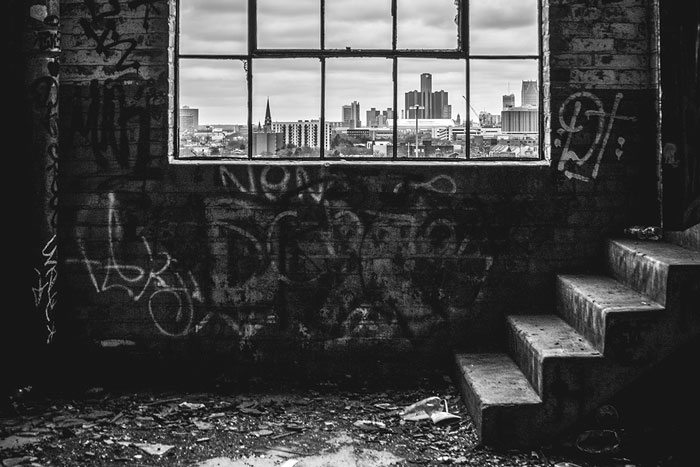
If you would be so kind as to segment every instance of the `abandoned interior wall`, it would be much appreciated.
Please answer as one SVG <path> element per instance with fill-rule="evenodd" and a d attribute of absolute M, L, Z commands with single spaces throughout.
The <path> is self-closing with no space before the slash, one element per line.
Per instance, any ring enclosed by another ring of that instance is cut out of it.
<path fill-rule="evenodd" d="M 36 263 L 32 287 L 39 298 L 55 290 L 54 310 L 38 305 L 34 312 L 55 326 L 54 345 L 77 349 L 76 356 L 115 351 L 169 361 L 298 365 L 336 364 L 346 370 L 382 358 L 394 369 L 445 354 L 453 347 L 481 350 L 501 348 L 505 313 L 551 312 L 554 273 L 596 270 L 603 239 L 631 224 L 658 224 L 655 91 L 650 63 L 653 0 L 549 0 L 543 6 L 545 149 L 548 160 L 541 163 L 491 163 L 425 166 L 179 165 L 168 160 L 168 136 L 174 118 L 169 113 L 169 31 L 171 10 L 165 0 L 60 0 L 60 79 L 56 79 L 59 154 L 42 176 L 57 179 L 58 234 L 52 245 L 34 245 L 46 261 Z"/>

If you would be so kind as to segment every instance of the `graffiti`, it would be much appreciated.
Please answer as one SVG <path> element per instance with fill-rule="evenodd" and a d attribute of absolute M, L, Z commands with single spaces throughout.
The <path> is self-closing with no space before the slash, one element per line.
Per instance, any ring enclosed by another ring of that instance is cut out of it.
<path fill-rule="evenodd" d="M 575 179 L 587 182 L 597 178 L 603 156 L 607 147 L 614 124 L 616 120 L 629 121 L 636 121 L 636 117 L 618 115 L 618 108 L 623 97 L 623 93 L 617 93 L 610 112 L 605 112 L 603 102 L 595 95 L 589 92 L 582 91 L 573 94 L 564 101 L 559 110 L 559 122 L 561 126 L 556 132 L 561 136 L 568 134 L 564 143 L 558 165 L 558 171 L 562 172 L 568 179 Z M 572 142 L 575 134 L 588 134 L 591 129 L 587 124 L 591 122 L 595 118 L 593 125 L 594 137 L 585 154 L 580 157 L 572 148 Z M 590 175 L 581 174 L 574 168 L 587 164 L 595 155 Z M 622 136 L 617 139 L 618 146 L 614 152 L 618 160 L 622 158 L 625 140 Z M 562 147 L 562 139 L 556 138 L 553 145 L 558 148 Z M 581 125 L 581 117 L 585 117 L 585 122 Z M 584 104 L 592 105 L 593 109 L 589 109 Z M 566 122 L 566 116 L 570 118 Z"/>
<path fill-rule="evenodd" d="M 174 337 L 187 335 L 192 328 L 194 313 L 194 300 L 203 301 L 199 286 L 191 272 L 187 272 L 187 281 L 175 269 L 177 260 L 165 251 L 154 253 L 150 244 L 146 238 L 140 237 L 141 246 L 145 254 L 147 267 L 143 267 L 136 264 L 124 264 L 120 262 L 117 249 L 122 240 L 119 235 L 121 223 L 115 205 L 115 196 L 110 192 L 109 197 L 108 232 L 108 257 L 105 263 L 90 259 L 83 241 L 79 241 L 79 247 L 83 258 L 67 260 L 67 263 L 80 263 L 86 267 L 92 284 L 97 293 L 118 290 L 125 291 L 133 302 L 145 302 L 150 316 L 155 326 L 163 335 Z"/>
<path fill-rule="evenodd" d="M 57 298 L 56 283 L 58 274 L 57 271 L 57 247 L 55 242 L 56 236 L 54 235 L 43 248 L 41 253 L 44 260 L 42 270 L 35 268 L 38 278 L 38 286 L 32 288 L 34 299 L 35 307 L 39 309 L 43 308 L 47 332 L 47 343 L 51 343 L 56 331 L 53 317 L 57 302 Z"/>
<path fill-rule="evenodd" d="M 73 91 L 70 121 L 66 137 L 68 147 L 74 147 L 73 139 L 78 135 L 89 140 L 96 163 L 102 170 L 110 169 L 110 161 L 106 154 L 111 154 L 120 168 L 129 169 L 132 165 L 136 173 L 144 175 L 152 161 L 150 153 L 151 132 L 155 122 L 160 121 L 165 114 L 166 104 L 159 90 L 159 83 L 152 79 L 140 81 L 136 84 L 128 86 L 120 79 L 114 80 L 108 79 L 102 84 L 95 79 L 90 82 L 87 99 L 84 95 L 82 85 L 69 88 Z M 135 161 L 132 161 L 132 147 L 135 142 L 136 148 Z M 84 100 L 88 101 L 87 111 L 84 110 Z M 62 95 L 69 95 L 70 90 L 66 90 Z"/>
<path fill-rule="evenodd" d="M 60 31 L 55 31 L 45 30 L 43 31 L 38 31 L 37 33 L 36 42 L 37 50 L 42 51 L 57 51 L 60 47 L 61 39 Z"/>
<path fill-rule="evenodd" d="M 238 317 L 221 316 L 222 320 L 239 333 L 259 332 L 260 328 L 243 329 L 242 322 L 263 327 L 271 322 L 282 328 L 311 330 L 329 338 L 359 335 L 371 328 L 390 336 L 414 337 L 426 335 L 432 327 L 449 319 L 454 310 L 469 305 L 477 296 L 493 262 L 480 231 L 485 221 L 477 207 L 468 201 L 459 210 L 452 209 L 446 197 L 457 192 L 457 184 L 451 176 L 442 174 L 425 181 L 405 181 L 394 184 L 388 193 L 373 195 L 354 182 L 320 168 L 313 177 L 308 168 L 279 166 L 260 168 L 250 166 L 235 173 L 223 166 L 219 170 L 222 184 L 243 195 L 229 200 L 213 199 L 207 207 L 210 238 L 225 238 L 213 245 L 214 269 L 228 274 L 214 276 L 213 302 L 230 304 Z M 207 316 L 201 326 L 214 316 Z"/>
<path fill-rule="evenodd" d="M 138 43 L 136 39 L 123 39 L 117 29 L 119 16 L 121 12 L 120 0 L 107 0 L 110 8 L 100 12 L 102 6 L 95 0 L 83 0 L 90 14 L 91 19 L 81 18 L 80 23 L 86 36 L 96 42 L 96 52 L 108 58 L 114 53 L 118 53 L 119 57 L 115 66 L 116 71 L 123 71 L 129 69 L 139 70 L 141 64 L 136 60 L 127 61 L 132 53 L 136 50 Z M 145 11 L 143 29 L 148 30 L 151 11 L 158 13 L 158 9 L 154 6 L 155 0 L 132 0 L 127 4 L 132 11 L 144 5 Z"/>
<path fill-rule="evenodd" d="M 311 177 L 303 167 L 296 167 L 292 168 L 294 175 L 286 166 L 265 166 L 257 177 L 252 166 L 247 168 L 247 184 L 242 182 L 237 176 L 224 166 L 219 167 L 221 184 L 225 187 L 234 188 L 242 193 L 263 196 L 271 201 L 276 201 L 284 197 L 288 198 L 290 193 L 300 199 L 307 196 L 317 203 L 324 199 L 324 193 L 328 183 L 325 179 L 324 172 L 320 171 L 320 178 L 316 181 L 311 181 Z"/>
<path fill-rule="evenodd" d="M 416 183 L 414 182 L 409 184 L 409 188 L 422 188 L 439 193 L 452 194 L 456 193 L 457 189 L 456 183 L 453 178 L 443 174 L 440 174 L 427 182 L 421 183 Z M 405 187 L 405 183 L 400 183 L 394 189 L 395 194 Z"/>

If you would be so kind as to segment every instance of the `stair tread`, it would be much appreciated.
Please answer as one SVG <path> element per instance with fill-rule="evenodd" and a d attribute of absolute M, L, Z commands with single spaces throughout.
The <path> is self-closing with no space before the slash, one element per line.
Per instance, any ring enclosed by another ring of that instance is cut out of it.
<path fill-rule="evenodd" d="M 477 394 L 483 406 L 522 405 L 540 404 L 541 400 L 523 373 L 513 360 L 506 353 L 457 353 L 455 357 L 461 375 L 465 378 L 475 394 Z"/>
<path fill-rule="evenodd" d="M 658 241 L 627 239 L 611 239 L 612 243 L 629 251 L 631 251 L 650 260 L 663 264 L 682 266 L 700 266 L 700 252 L 672 243 L 662 241 Z"/>
<path fill-rule="evenodd" d="M 508 319 L 512 326 L 529 344 L 541 357 L 602 357 L 602 355 L 584 336 L 558 316 L 551 314 L 539 314 L 537 315 L 509 315 Z"/>
<path fill-rule="evenodd" d="M 662 311 L 665 307 L 643 294 L 609 276 L 601 275 L 559 275 L 558 279 L 594 304 L 604 313 L 615 312 L 639 312 Z"/>

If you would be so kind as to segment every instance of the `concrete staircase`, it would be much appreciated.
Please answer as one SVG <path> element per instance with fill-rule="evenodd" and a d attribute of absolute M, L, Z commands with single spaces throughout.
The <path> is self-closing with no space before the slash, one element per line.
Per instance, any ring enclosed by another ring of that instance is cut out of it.
<path fill-rule="evenodd" d="M 700 335 L 700 252 L 669 242 L 614 239 L 606 243 L 605 273 L 600 275 L 559 275 L 556 279 L 555 314 L 507 315 L 508 343 L 506 352 L 482 354 L 456 352 L 457 380 L 463 399 L 476 426 L 481 443 L 495 447 L 512 448 L 530 447 L 548 443 L 656 365 L 662 365 L 665 358 L 685 343 Z"/>

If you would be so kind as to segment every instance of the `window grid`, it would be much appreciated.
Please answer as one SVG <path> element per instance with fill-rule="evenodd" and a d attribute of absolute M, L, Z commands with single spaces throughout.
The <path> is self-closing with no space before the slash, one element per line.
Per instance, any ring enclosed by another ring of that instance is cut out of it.
<path fill-rule="evenodd" d="M 179 54 L 180 31 L 179 30 L 180 2 L 185 0 L 177 0 L 176 9 L 175 60 L 174 72 L 176 85 L 174 101 L 174 110 L 176 114 L 174 121 L 175 141 L 179 140 L 179 65 L 179 59 L 198 59 L 239 61 L 243 63 L 247 81 L 247 131 L 248 137 L 247 160 L 292 160 L 297 161 L 324 160 L 339 160 L 325 158 L 326 59 L 343 57 L 360 58 L 383 57 L 392 60 L 393 109 L 394 113 L 392 133 L 392 141 L 398 141 L 398 59 L 403 58 L 429 58 L 447 60 L 464 60 L 465 68 L 465 88 L 466 114 L 469 115 L 470 105 L 470 61 L 475 60 L 536 60 L 538 71 L 538 155 L 536 159 L 542 159 L 543 111 L 542 82 L 542 41 L 541 2 L 537 1 L 538 54 L 469 54 L 469 5 L 471 0 L 455 0 L 458 10 L 459 19 L 458 28 L 458 46 L 454 49 L 401 49 L 397 47 L 397 3 L 401 0 L 391 0 L 392 36 L 392 49 L 325 49 L 325 8 L 326 0 L 319 0 L 320 14 L 320 41 L 318 49 L 285 49 L 259 48 L 257 44 L 257 0 L 247 0 L 248 33 L 247 38 L 248 54 Z M 321 70 L 320 145 L 320 156 L 314 159 L 281 157 L 267 158 L 253 155 L 252 143 L 254 130 L 253 119 L 253 77 L 255 60 L 264 58 L 319 58 Z M 389 160 L 416 161 L 416 159 L 398 158 L 397 144 L 393 144 L 391 158 L 351 158 L 350 161 L 374 161 L 379 162 Z M 459 162 L 470 161 L 468 148 L 465 158 L 454 159 L 436 158 L 421 158 L 422 161 Z M 184 157 L 179 154 L 179 144 L 175 144 L 176 159 L 191 160 L 202 159 L 197 157 Z M 227 158 L 206 157 L 205 160 L 232 160 Z M 503 160 L 509 158 L 489 158 L 485 160 Z M 513 160 L 532 160 L 536 158 L 518 158 Z"/>

